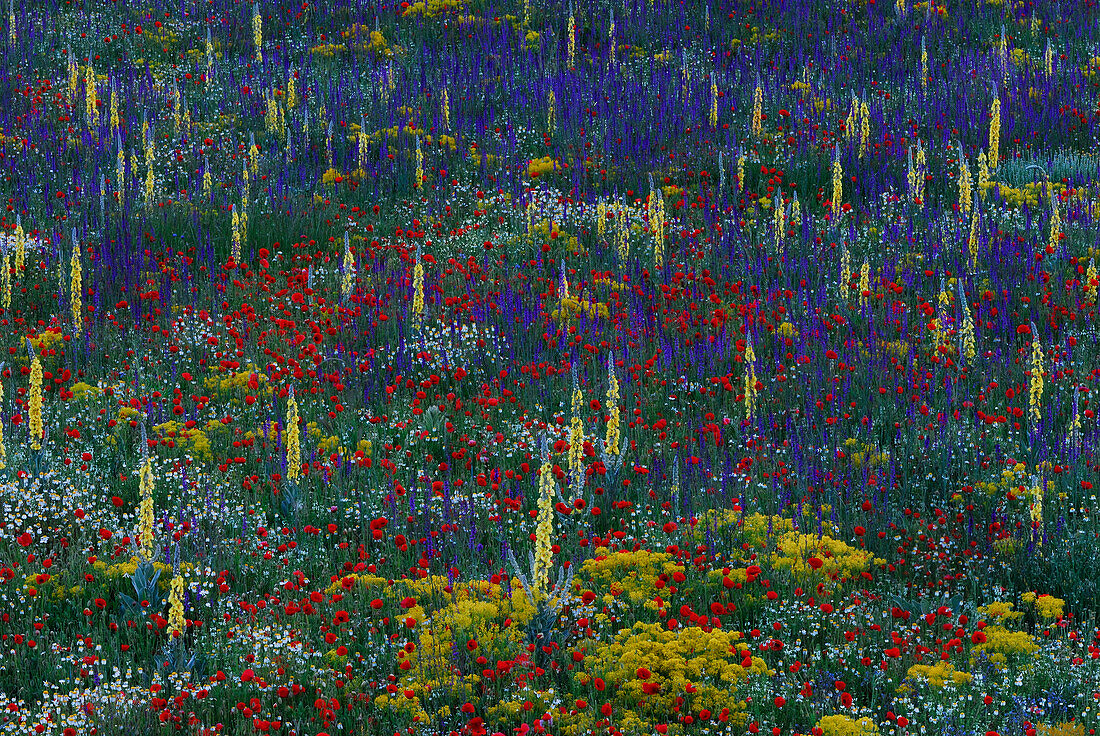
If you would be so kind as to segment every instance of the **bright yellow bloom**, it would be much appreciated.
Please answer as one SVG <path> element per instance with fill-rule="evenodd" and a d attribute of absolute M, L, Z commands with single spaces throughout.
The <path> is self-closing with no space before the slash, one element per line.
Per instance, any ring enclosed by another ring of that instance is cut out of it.
<path fill-rule="evenodd" d="M 540 483 L 535 548 L 535 566 L 532 583 L 533 587 L 532 597 L 536 602 L 545 597 L 549 584 L 549 576 L 552 563 L 553 509 L 553 498 L 555 491 L 555 483 L 548 452 L 540 470 Z"/>
<path fill-rule="evenodd" d="M 1044 357 L 1037 332 L 1032 325 L 1032 349 L 1030 359 L 1029 403 L 1031 417 L 1036 423 L 1042 419 L 1042 395 L 1044 387 L 1043 373 L 1044 369 Z"/>
<path fill-rule="evenodd" d="M 71 311 L 73 322 L 74 337 L 80 337 L 83 326 L 82 311 L 82 272 L 79 254 L 79 243 L 74 239 L 71 260 L 71 280 L 70 287 Z"/>
<path fill-rule="evenodd" d="M 41 441 L 44 436 L 42 413 L 42 392 L 43 370 L 37 353 L 28 339 L 28 348 L 31 354 L 32 358 L 29 386 L 28 407 L 29 419 L 29 430 L 32 449 L 37 450 L 41 449 Z"/>
<path fill-rule="evenodd" d="M 257 62 L 262 62 L 263 58 L 262 53 L 263 34 L 262 33 L 262 18 L 257 5 L 254 5 L 252 22 L 253 32 L 253 38 L 255 49 L 255 58 Z"/>
<path fill-rule="evenodd" d="M 299 419 L 297 402 L 292 386 L 291 388 L 287 406 L 286 433 L 286 442 L 287 480 L 294 480 L 299 477 L 301 470 L 301 457 Z"/>
<path fill-rule="evenodd" d="M 181 576 L 175 575 L 171 582 L 171 589 L 169 597 L 169 607 L 168 626 L 169 636 L 173 638 L 182 636 L 185 625 L 184 613 L 182 600 L 184 588 L 184 584 Z"/>
<path fill-rule="evenodd" d="M 757 380 L 755 372 L 755 355 L 750 341 L 747 341 L 744 357 L 744 398 L 746 410 L 746 417 L 750 422 L 754 415 L 757 392 L 756 386 Z"/>
<path fill-rule="evenodd" d="M 751 131 L 754 136 L 759 138 L 762 134 L 762 114 L 763 92 L 761 85 L 758 81 L 754 93 L 754 102 L 751 123 Z"/>
<path fill-rule="evenodd" d="M 141 557 L 145 560 L 151 560 L 153 556 L 154 514 L 154 504 L 152 495 L 155 485 L 150 457 L 146 456 L 141 472 L 139 487 L 142 498 L 140 508 Z"/>
<path fill-rule="evenodd" d="M 5 463 L 6 457 L 6 449 L 4 444 L 3 429 L 3 423 L 0 421 L 0 471 L 6 467 Z M 3 386 L 2 379 L 0 379 L 0 402 L 3 398 Z"/>
<path fill-rule="evenodd" d="M 840 160 L 839 150 L 838 146 L 834 159 L 832 177 L 833 190 L 831 204 L 831 210 L 834 221 L 841 215 L 841 202 L 843 195 L 843 171 Z"/>
<path fill-rule="evenodd" d="M 988 166 L 990 170 L 996 170 L 999 160 L 1000 115 L 1001 104 L 998 96 L 994 100 L 991 107 L 991 119 L 989 132 L 988 151 Z"/>
<path fill-rule="evenodd" d="M 419 316 L 423 313 L 424 307 L 424 268 L 422 263 L 418 257 L 415 267 L 414 265 L 413 282 L 414 292 L 412 310 L 414 315 Z"/>

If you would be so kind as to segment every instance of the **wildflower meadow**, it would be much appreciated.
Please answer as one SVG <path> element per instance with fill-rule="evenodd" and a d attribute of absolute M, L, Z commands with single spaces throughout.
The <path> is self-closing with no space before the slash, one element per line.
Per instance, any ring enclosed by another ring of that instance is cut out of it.
<path fill-rule="evenodd" d="M 7 0 L 0 16 L 0 733 L 75 736 L 142 734 L 325 736 L 664 736 L 766 734 L 777 736 L 1093 736 L 1100 725 L 1100 320 L 1100 8 L 1094 0 L 611 0 L 294 0 Z"/>

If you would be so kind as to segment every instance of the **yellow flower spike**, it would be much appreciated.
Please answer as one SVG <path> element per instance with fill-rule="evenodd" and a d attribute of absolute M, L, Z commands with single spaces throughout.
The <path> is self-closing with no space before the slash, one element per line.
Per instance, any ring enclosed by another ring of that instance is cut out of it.
<path fill-rule="evenodd" d="M 841 202 L 843 195 L 843 171 L 840 160 L 839 145 L 835 150 L 832 175 L 832 190 L 831 210 L 834 227 L 841 213 Z"/>
<path fill-rule="evenodd" d="M 253 39 L 255 50 L 255 59 L 258 63 L 263 61 L 262 48 L 263 39 L 262 26 L 263 22 L 258 5 L 254 5 L 252 19 Z"/>
<path fill-rule="evenodd" d="M 929 74 L 928 55 L 927 53 L 925 40 L 922 36 L 921 43 L 921 85 L 923 89 L 927 89 Z"/>
<path fill-rule="evenodd" d="M 999 157 L 1000 123 L 1000 115 L 1001 103 L 998 95 L 993 101 L 991 108 L 991 117 L 988 142 L 988 166 L 990 170 L 994 170 L 998 167 Z"/>
<path fill-rule="evenodd" d="M 959 171 L 958 176 L 959 198 L 959 210 L 965 214 L 969 214 L 972 206 L 972 189 L 971 174 L 960 145 L 958 148 L 959 152 Z"/>
<path fill-rule="evenodd" d="M 231 206 L 231 229 L 232 237 L 231 256 L 235 263 L 240 261 L 242 244 L 241 221 L 240 215 L 238 212 L 236 204 Z"/>
<path fill-rule="evenodd" d="M 6 467 L 5 460 L 6 462 L 6 448 L 4 443 L 3 428 L 2 422 L 0 422 L 0 471 Z M 3 387 L 2 378 L 3 364 L 0 364 L 0 402 L 3 398 Z"/>
<path fill-rule="evenodd" d="M 355 273 L 355 260 L 350 245 L 349 235 L 345 231 L 344 238 L 344 256 L 342 266 L 343 270 L 342 285 L 342 296 L 346 302 L 354 289 Z"/>
<path fill-rule="evenodd" d="M 43 370 L 38 355 L 29 338 L 26 344 L 32 360 L 31 366 L 28 397 L 29 431 L 32 449 L 36 451 L 41 449 L 41 442 L 44 436 L 42 413 L 42 392 Z"/>
<path fill-rule="evenodd" d="M 755 410 L 755 400 L 757 395 L 757 391 L 756 387 L 757 379 L 755 371 L 755 355 L 752 346 L 751 339 L 747 339 L 744 357 L 744 396 L 746 415 L 746 419 L 751 422 L 754 416 Z"/>
<path fill-rule="evenodd" d="M 181 576 L 177 574 L 173 578 L 170 585 L 169 606 L 168 626 L 169 636 L 174 639 L 182 636 L 184 630 L 185 624 L 183 605 L 182 601 L 184 589 L 184 584 Z"/>
<path fill-rule="evenodd" d="M 572 2 L 569 3 L 569 13 L 567 27 L 567 36 L 568 64 L 570 68 L 575 67 L 575 46 L 576 42 L 575 23 Z"/>
<path fill-rule="evenodd" d="M 419 248 L 416 255 L 416 263 L 414 267 L 413 280 L 413 286 L 414 292 L 412 310 L 413 314 L 418 318 L 421 316 L 424 310 L 424 269 Z"/>
<path fill-rule="evenodd" d="M 861 111 L 859 156 L 862 157 L 866 152 L 868 144 L 870 131 L 870 116 L 868 103 L 864 100 L 861 104 Z"/>
<path fill-rule="evenodd" d="M 2 261 L 0 276 L 0 288 L 2 288 L 2 305 L 4 312 L 10 311 L 11 307 L 12 285 L 12 275 L 11 277 L 12 262 L 10 253 L 4 253 Z"/>
<path fill-rule="evenodd" d="M 1037 424 L 1042 418 L 1042 395 L 1044 387 L 1043 373 L 1044 369 L 1044 357 L 1036 327 L 1031 324 L 1032 341 L 1030 361 L 1029 402 L 1029 413 L 1032 420 Z"/>
<path fill-rule="evenodd" d="M 548 91 L 547 108 L 547 134 L 553 136 L 555 125 L 555 114 L 556 98 L 552 89 Z"/>
<path fill-rule="evenodd" d="M 535 547 L 535 564 L 532 583 L 533 587 L 532 597 L 537 603 L 545 597 L 549 584 L 549 576 L 552 565 L 553 509 L 553 498 L 555 494 L 555 485 L 547 440 L 544 435 L 543 440 L 543 463 L 540 469 L 540 480 Z"/>
<path fill-rule="evenodd" d="M 608 454 L 618 455 L 620 451 L 620 420 L 619 397 L 619 386 L 614 369 L 614 357 L 609 353 L 608 360 L 608 387 L 606 396 L 608 413 L 609 417 L 605 437 L 605 447 Z"/>
<path fill-rule="evenodd" d="M 718 90 L 713 71 L 710 76 L 711 88 L 710 123 L 711 129 L 717 129 L 718 125 Z"/>
<path fill-rule="evenodd" d="M 71 312 L 73 323 L 73 336 L 78 337 L 82 334 L 83 324 L 82 313 L 83 309 L 82 300 L 82 275 L 79 245 L 74 227 L 73 232 L 73 244 L 70 265 L 71 274 L 70 287 Z"/>
<path fill-rule="evenodd" d="M 294 481 L 299 477 L 301 470 L 301 460 L 300 437 L 298 407 L 293 386 L 290 386 L 287 406 L 286 425 L 286 456 L 287 468 L 286 475 L 288 480 Z"/>
<path fill-rule="evenodd" d="M 17 277 L 23 272 L 25 264 L 26 242 L 25 233 L 21 225 L 21 216 L 17 215 L 16 221 L 15 236 L 16 251 L 15 272 Z"/>
<path fill-rule="evenodd" d="M 86 68 L 85 73 L 85 94 L 86 116 L 88 124 L 91 127 L 97 123 L 98 119 L 96 81 L 96 76 L 93 68 L 90 63 Z"/>
<path fill-rule="evenodd" d="M 758 78 L 754 93 L 754 101 L 751 122 L 751 131 L 753 136 L 757 138 L 761 137 L 763 132 L 762 125 L 762 116 L 763 92 L 761 84 Z"/>

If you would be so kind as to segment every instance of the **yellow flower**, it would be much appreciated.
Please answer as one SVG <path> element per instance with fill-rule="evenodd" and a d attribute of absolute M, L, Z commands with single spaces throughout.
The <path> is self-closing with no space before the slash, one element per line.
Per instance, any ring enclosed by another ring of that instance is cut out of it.
<path fill-rule="evenodd" d="M 183 605 L 182 600 L 184 585 L 182 578 L 177 574 L 171 581 L 171 589 L 169 597 L 169 610 L 168 623 L 169 635 L 173 637 L 177 637 L 182 635 L 185 625 Z"/>
<path fill-rule="evenodd" d="M 291 387 L 287 408 L 287 440 L 286 444 L 287 476 L 288 480 L 294 480 L 298 478 L 301 470 L 300 438 L 298 409 L 293 387 Z"/>
<path fill-rule="evenodd" d="M 866 717 L 855 719 L 842 715 L 829 715 L 821 718 L 816 725 L 821 729 L 823 736 L 874 736 L 879 733 L 878 728 L 870 718 Z"/>
<path fill-rule="evenodd" d="M 41 447 L 41 441 L 44 436 L 42 413 L 42 392 L 43 370 L 37 353 L 31 348 L 32 360 L 28 403 L 29 421 L 29 430 L 32 449 L 38 451 Z"/>

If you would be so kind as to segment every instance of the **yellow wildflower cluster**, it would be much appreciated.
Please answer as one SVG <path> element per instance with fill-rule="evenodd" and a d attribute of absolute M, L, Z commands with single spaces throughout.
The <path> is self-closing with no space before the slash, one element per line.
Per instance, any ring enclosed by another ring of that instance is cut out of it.
<path fill-rule="evenodd" d="M 1063 614 L 1065 604 L 1065 600 L 1046 594 L 1038 594 L 1034 592 L 1027 592 L 1022 595 L 1022 600 L 1024 603 L 1034 607 L 1041 617 L 1046 620 L 1053 620 L 1061 618 Z"/>
<path fill-rule="evenodd" d="M 818 721 L 817 726 L 823 736 L 876 736 L 879 732 L 878 728 L 870 718 L 866 717 L 856 719 L 837 714 L 825 716 Z"/>
<path fill-rule="evenodd" d="M 213 455 L 209 439 L 205 431 L 197 427 L 189 428 L 179 422 L 173 420 L 152 427 L 152 431 L 161 438 L 170 440 L 179 447 L 190 451 L 198 458 L 209 462 L 213 460 Z"/>
<path fill-rule="evenodd" d="M 844 443 L 846 448 L 854 448 L 847 451 L 849 460 L 853 467 L 859 469 L 865 465 L 870 468 L 878 468 L 887 465 L 890 460 L 889 454 L 884 451 L 877 451 L 874 447 L 855 438 L 847 438 Z"/>
<path fill-rule="evenodd" d="M 560 299 L 559 308 L 550 313 L 551 318 L 557 321 L 568 321 L 584 313 L 591 320 L 609 318 L 609 306 L 603 302 L 592 302 L 568 296 Z"/>
<path fill-rule="evenodd" d="M 72 386 L 71 391 L 74 400 L 83 400 L 98 397 L 102 393 L 100 389 L 85 382 L 81 381 L 76 383 Z"/>
<path fill-rule="evenodd" d="M 540 158 L 533 159 L 528 162 L 528 177 L 538 177 L 545 176 L 556 170 L 561 170 L 561 163 L 549 156 L 544 156 Z"/>
<path fill-rule="evenodd" d="M 538 241 L 548 243 L 552 243 L 556 241 L 562 241 L 566 249 L 574 253 L 581 253 L 581 247 L 577 237 L 561 229 L 555 224 L 545 220 L 537 223 L 532 223 L 529 234 Z"/>
<path fill-rule="evenodd" d="M 603 547 L 596 549 L 596 556 L 585 561 L 577 574 L 580 580 L 587 581 L 591 588 L 598 590 L 604 589 L 609 591 L 604 597 L 604 604 L 610 604 L 619 596 L 634 606 L 652 598 L 661 590 L 658 586 L 659 575 L 665 575 L 675 585 L 677 580 L 685 580 L 685 568 L 674 561 L 672 555 L 644 550 L 610 553 Z"/>
<path fill-rule="evenodd" d="M 1029 182 L 1018 188 L 999 183 L 997 187 L 1000 196 L 1004 203 L 1013 208 L 1019 208 L 1025 205 L 1033 209 L 1038 207 L 1041 201 L 1056 197 L 1061 198 L 1066 192 L 1064 185 L 1047 182 Z M 988 190 L 993 187 L 993 182 L 986 182 L 984 187 Z M 1068 198 L 1077 199 L 1083 199 L 1082 194 L 1077 196 Z"/>
<path fill-rule="evenodd" d="M 1030 655 L 1039 649 L 1032 636 L 1023 631 L 1012 631 L 999 625 L 988 626 L 983 630 L 987 641 L 974 646 L 971 657 L 972 661 L 981 654 L 985 654 L 992 661 L 999 664 L 1005 664 L 1009 657 L 1021 655 Z"/>
<path fill-rule="evenodd" d="M 778 539 L 777 552 L 771 557 L 774 569 L 787 569 L 796 580 L 803 581 L 823 576 L 828 579 L 849 578 L 866 571 L 873 565 L 883 565 L 885 561 L 874 557 L 871 553 L 854 548 L 841 541 L 826 535 L 820 536 L 792 531 L 784 534 Z"/>
<path fill-rule="evenodd" d="M 536 613 L 518 579 L 510 580 L 508 588 L 485 580 L 450 584 L 444 576 L 430 576 L 421 580 L 400 580 L 389 586 L 384 579 L 365 576 L 347 576 L 355 579 L 362 587 L 352 586 L 352 590 L 380 589 L 383 599 L 399 602 L 410 596 L 416 604 L 404 612 L 416 622 L 420 633 L 419 644 L 411 654 L 403 649 L 398 652 L 399 666 L 403 673 L 399 683 L 405 691 L 413 693 L 413 698 L 380 696 L 373 701 L 376 707 L 428 718 L 425 708 L 431 691 L 445 688 L 461 699 L 470 699 L 481 678 L 480 674 L 454 672 L 452 668 L 452 648 L 459 644 L 464 650 L 470 640 L 476 643 L 478 653 L 495 661 L 515 659 L 524 648 L 523 630 Z M 428 617 L 423 606 L 429 599 L 443 604 Z M 337 583 L 326 592 L 330 594 L 343 585 Z M 444 717 L 447 713 L 437 712 L 435 716 Z"/>
<path fill-rule="evenodd" d="M 225 394 L 235 391 L 250 391 L 250 384 L 254 378 L 258 387 L 263 387 L 268 395 L 272 390 L 266 386 L 269 377 L 254 365 L 250 364 L 240 371 L 226 374 L 224 378 L 218 375 L 223 369 L 217 366 L 212 366 L 211 370 L 215 375 L 204 377 L 203 384 L 207 390 Z"/>
<path fill-rule="evenodd" d="M 953 665 L 947 662 L 940 661 L 933 665 L 925 665 L 921 664 L 913 665 L 907 672 L 907 676 L 912 679 L 924 679 L 933 687 L 939 689 L 949 683 L 959 685 L 970 683 L 973 679 L 970 673 L 956 670 Z"/>
<path fill-rule="evenodd" d="M 995 601 L 978 609 L 979 613 L 991 618 L 1004 621 L 1007 621 L 1022 617 L 1023 613 L 1013 610 L 1014 604 L 1010 602 Z"/>
<path fill-rule="evenodd" d="M 406 17 L 411 17 L 419 15 L 426 17 L 435 17 L 449 11 L 458 11 L 465 7 L 467 0 L 420 0 L 408 6 L 402 14 Z"/>
<path fill-rule="evenodd" d="M 93 569 L 102 574 L 110 580 L 115 581 L 131 577 L 137 570 L 139 563 L 139 557 L 133 556 L 127 561 L 109 565 L 100 560 L 93 564 Z M 165 573 L 172 573 L 173 567 L 158 561 L 152 561 L 153 568 L 161 573 L 159 585 L 160 590 L 167 590 L 171 579 L 165 577 Z M 187 574 L 194 570 L 194 563 L 188 562 L 180 562 L 180 574 Z"/>
<path fill-rule="evenodd" d="M 599 645 L 584 658 L 584 669 L 573 677 L 582 686 L 601 678 L 612 697 L 613 709 L 623 714 L 623 724 L 628 717 L 636 720 L 638 727 L 632 733 L 652 733 L 654 724 L 675 719 L 677 709 L 690 712 L 709 710 L 716 715 L 725 708 L 733 726 L 743 726 L 745 702 L 737 697 L 737 687 L 751 677 L 774 675 L 763 660 L 753 656 L 739 632 L 717 629 L 706 631 L 699 627 L 691 626 L 671 631 L 661 625 L 638 622 L 628 629 L 619 632 L 611 643 Z"/>
<path fill-rule="evenodd" d="M 373 30 L 362 24 L 356 23 L 340 33 L 341 37 L 347 40 L 358 41 L 358 43 L 352 43 L 351 48 L 358 50 L 372 52 L 376 58 L 388 59 L 394 57 L 395 49 L 391 47 L 381 32 L 377 30 Z M 337 49 L 342 51 L 348 48 L 343 44 L 339 44 Z M 333 52 L 337 51 L 334 47 Z"/>

